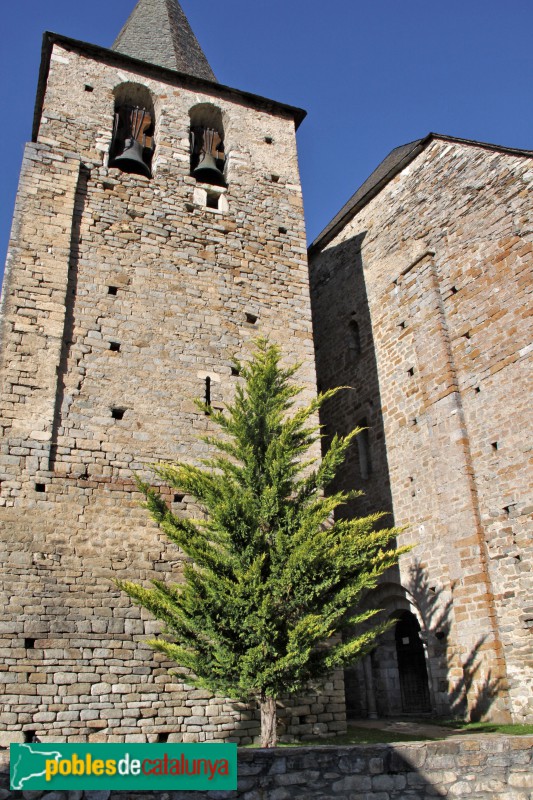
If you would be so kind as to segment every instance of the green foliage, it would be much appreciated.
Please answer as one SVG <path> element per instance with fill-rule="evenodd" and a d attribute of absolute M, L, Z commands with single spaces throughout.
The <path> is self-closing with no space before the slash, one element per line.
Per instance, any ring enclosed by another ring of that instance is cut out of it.
<path fill-rule="evenodd" d="M 278 348 L 260 339 L 250 365 L 237 365 L 242 377 L 233 402 L 224 413 L 211 413 L 211 418 L 221 431 L 220 437 L 205 437 L 215 454 L 200 467 L 180 463 L 155 465 L 154 473 L 173 488 L 196 498 L 207 519 L 183 519 L 173 514 L 156 490 L 139 480 L 137 484 L 146 497 L 145 506 L 164 532 L 192 560 L 185 566 L 182 583 L 168 584 L 157 581 L 148 589 L 125 581 L 118 585 L 164 624 L 166 637 L 150 641 L 151 646 L 194 674 L 186 680 L 231 698 L 274 697 L 301 690 L 307 682 L 354 661 L 372 648 L 383 625 L 353 636 L 342 636 L 376 613 L 356 611 L 362 594 L 376 585 L 379 575 L 397 562 L 400 551 L 394 548 L 395 529 L 374 530 L 382 515 L 333 522 L 333 512 L 353 495 L 341 492 L 324 495 L 358 430 L 345 437 L 335 436 L 322 462 L 305 461 L 305 454 L 320 435 L 315 413 L 337 390 L 326 391 L 304 408 L 290 411 L 300 390 L 291 380 L 298 367 L 281 368 Z"/>

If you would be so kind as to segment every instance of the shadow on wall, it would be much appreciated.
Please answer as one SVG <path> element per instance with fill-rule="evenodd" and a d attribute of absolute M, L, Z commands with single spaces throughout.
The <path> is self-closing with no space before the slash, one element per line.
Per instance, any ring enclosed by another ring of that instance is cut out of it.
<path fill-rule="evenodd" d="M 381 618 L 393 620 L 391 630 L 381 639 L 380 644 L 365 661 L 346 672 L 348 711 L 354 716 L 430 713 L 478 720 L 486 715 L 503 687 L 501 681 L 484 668 L 485 638 L 480 638 L 466 657 L 453 643 L 453 594 L 431 583 L 421 564 L 414 563 L 403 583 L 398 569 L 390 570 L 366 601 L 368 608 L 383 608 Z M 345 434 L 358 424 L 369 429 L 357 437 L 331 491 L 360 489 L 365 493 L 342 509 L 345 516 L 361 516 L 380 511 L 388 512 L 382 525 L 393 524 L 393 507 L 376 352 L 375 332 L 365 282 L 364 264 L 361 251 L 367 232 L 363 232 L 322 251 L 318 261 L 310 256 L 311 294 L 316 354 L 318 389 L 323 390 L 337 386 L 350 386 L 324 405 L 321 418 L 324 429 L 324 450 L 334 433 Z"/>
<path fill-rule="evenodd" d="M 392 516 L 392 499 L 385 441 L 374 337 L 364 278 L 361 254 L 361 246 L 366 234 L 364 232 L 322 253 L 320 268 L 311 267 L 311 296 L 316 357 L 318 390 L 322 391 L 338 386 L 351 387 L 340 392 L 322 408 L 321 422 L 324 427 L 323 449 L 326 450 L 334 433 L 345 434 L 358 425 L 368 429 L 359 435 L 349 451 L 331 491 L 361 489 L 364 495 L 350 502 L 343 510 L 345 516 L 364 516 L 376 511 L 384 511 Z M 383 525 L 388 527 L 394 523 L 390 515 L 383 520 Z"/>
<path fill-rule="evenodd" d="M 378 717 L 425 714 L 478 721 L 486 717 L 503 688 L 501 679 L 493 677 L 491 671 L 485 669 L 483 655 L 486 637 L 480 637 L 470 652 L 465 656 L 452 644 L 453 612 L 453 597 L 438 586 L 431 585 L 424 568 L 418 561 L 410 565 L 404 587 L 395 581 L 397 575 L 388 575 L 389 581 L 380 585 L 364 599 L 364 607 L 384 609 L 375 619 L 391 621 L 391 628 L 380 640 L 379 644 L 366 660 L 345 672 L 348 713 L 353 717 L 361 716 Z"/>
<path fill-rule="evenodd" d="M 428 649 L 432 649 L 435 658 L 443 662 L 448 681 L 447 694 L 450 712 L 454 717 L 465 718 L 473 722 L 483 719 L 488 713 L 494 701 L 504 688 L 502 679 L 498 677 L 494 678 L 490 669 L 484 670 L 483 655 L 486 636 L 480 637 L 465 658 L 448 644 L 453 623 L 453 601 L 451 596 L 446 597 L 442 589 L 430 585 L 426 571 L 418 561 L 410 566 L 407 584 L 410 595 L 419 612 Z M 460 677 L 452 677 L 457 671 L 461 673 Z"/>

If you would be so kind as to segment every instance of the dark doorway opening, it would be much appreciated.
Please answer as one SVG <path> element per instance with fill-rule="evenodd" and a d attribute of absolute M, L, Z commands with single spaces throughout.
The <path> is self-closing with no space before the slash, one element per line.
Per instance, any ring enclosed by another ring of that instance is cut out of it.
<path fill-rule="evenodd" d="M 420 626 L 415 616 L 410 611 L 404 611 L 398 619 L 395 628 L 395 637 L 402 706 L 403 713 L 422 713 L 431 711 L 426 662 L 424 648 L 420 636 Z"/>

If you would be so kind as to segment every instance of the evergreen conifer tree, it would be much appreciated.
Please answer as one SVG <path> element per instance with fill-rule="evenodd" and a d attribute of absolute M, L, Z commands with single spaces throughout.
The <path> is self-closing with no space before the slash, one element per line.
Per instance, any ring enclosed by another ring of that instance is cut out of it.
<path fill-rule="evenodd" d="M 191 560 L 184 568 L 182 583 L 153 582 L 152 589 L 122 581 L 118 585 L 164 624 L 166 637 L 148 643 L 193 674 L 186 681 L 233 699 L 256 698 L 260 705 L 262 747 L 276 745 L 276 700 L 302 691 L 306 684 L 358 659 L 372 648 L 384 625 L 377 625 L 355 635 L 352 630 L 377 612 L 356 610 L 361 595 L 375 586 L 381 573 L 396 563 L 402 550 L 393 547 L 397 529 L 375 529 L 382 515 L 333 521 L 333 512 L 351 496 L 344 492 L 325 493 L 358 430 L 344 437 L 335 436 L 320 464 L 305 460 L 305 453 L 320 435 L 315 420 L 319 407 L 338 390 L 326 391 L 304 408 L 290 411 L 300 390 L 291 380 L 298 367 L 281 368 L 279 348 L 260 339 L 250 364 L 237 364 L 242 380 L 236 390 L 234 402 L 219 414 L 207 409 L 223 435 L 205 437 L 215 454 L 200 467 L 181 463 L 155 465 L 154 474 L 175 489 L 195 497 L 206 519 L 182 519 L 170 510 L 156 489 L 139 480 L 149 513 L 165 533 Z"/>

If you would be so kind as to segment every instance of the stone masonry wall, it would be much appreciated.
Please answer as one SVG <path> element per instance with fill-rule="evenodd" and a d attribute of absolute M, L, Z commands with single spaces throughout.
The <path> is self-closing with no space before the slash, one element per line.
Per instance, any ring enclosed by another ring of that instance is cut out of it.
<path fill-rule="evenodd" d="M 163 537 L 140 507 L 132 472 L 149 475 L 148 464 L 161 459 L 183 458 L 196 463 L 208 450 L 197 438 L 211 430 L 210 420 L 193 405 L 211 378 L 211 404 L 223 408 L 239 380 L 230 367 L 234 358 L 249 359 L 255 337 L 268 336 L 282 347 L 286 361 L 303 360 L 298 380 L 304 387 L 302 404 L 316 392 L 302 202 L 292 118 L 286 112 L 261 110 L 229 98 L 215 86 L 208 94 L 102 62 L 56 44 L 52 55 L 38 139 L 26 149 L 4 287 L 0 459 L 0 517 L 4 577 L 0 607 L 2 719 L 3 741 L 38 738 L 56 741 L 189 741 L 230 738 L 250 742 L 259 730 L 254 711 L 191 688 L 142 643 L 157 627 L 114 586 L 116 576 L 142 582 L 179 575 L 182 554 Z M 127 95 L 127 84 L 139 84 L 151 93 L 156 117 L 153 180 L 107 168 L 117 86 Z M 216 104 L 224 119 L 228 186 L 217 210 L 206 206 L 206 191 L 189 174 L 189 109 L 202 103 Z M 314 692 L 284 717 L 284 735 L 336 732 L 346 727 L 341 674 L 327 683 L 319 699 Z M 191 498 L 167 493 L 175 513 L 191 513 Z"/>
<path fill-rule="evenodd" d="M 333 240 L 312 253 L 311 278 L 318 381 L 325 388 L 338 383 L 355 387 L 330 404 L 323 418 L 329 430 L 350 428 L 364 416 L 369 423 L 368 444 L 374 468 L 364 479 L 356 446 L 341 480 L 347 486 L 365 485 L 367 508 L 393 510 L 396 524 L 409 526 L 400 541 L 414 545 L 412 554 L 402 559 L 400 582 L 421 626 L 427 653 L 433 708 L 440 713 L 460 712 L 465 701 L 472 716 L 511 714 L 518 721 L 532 716 L 531 536 L 526 533 L 532 510 L 530 467 L 531 421 L 528 378 L 532 348 L 529 318 L 532 256 L 531 158 L 456 142 L 435 140 L 366 204 Z M 353 346 L 354 324 L 358 325 L 358 346 Z M 337 369 L 344 354 L 344 368 Z"/>
<path fill-rule="evenodd" d="M 154 792 L 83 792 L 31 793 L 31 800 L 114 800 L 185 800 L 190 797 L 235 800 L 292 800 L 299 797 L 308 800 L 421 800 L 443 797 L 476 800 L 530 800 L 533 787 L 532 755 L 533 737 L 469 736 L 433 742 L 420 742 L 397 745 L 379 745 L 274 749 L 270 750 L 238 750 L 238 790 L 233 792 L 186 792 L 182 791 Z M 0 751 L 0 800 L 20 800 L 25 793 L 8 791 L 7 762 Z"/>

